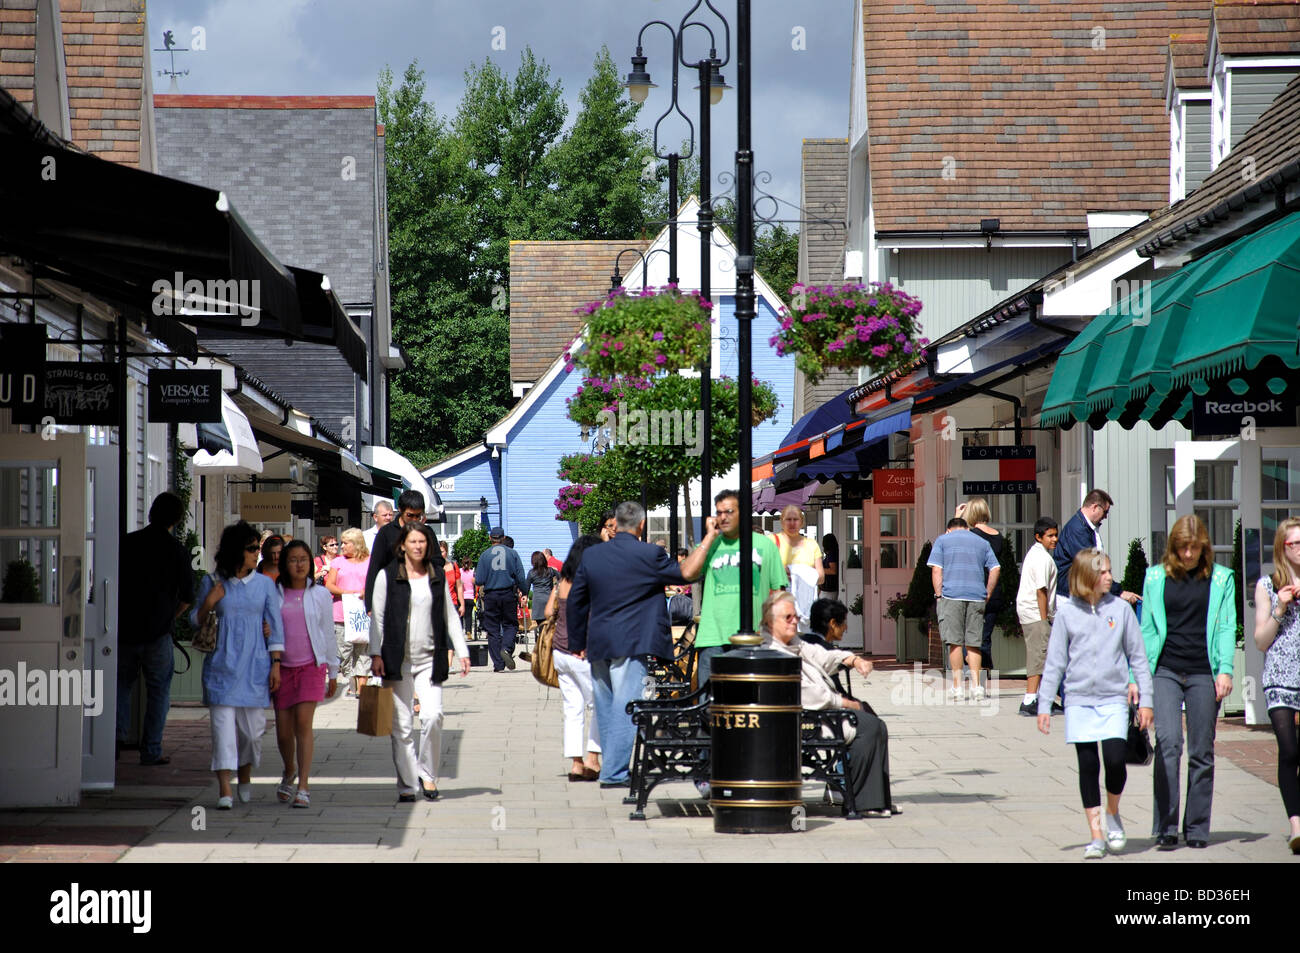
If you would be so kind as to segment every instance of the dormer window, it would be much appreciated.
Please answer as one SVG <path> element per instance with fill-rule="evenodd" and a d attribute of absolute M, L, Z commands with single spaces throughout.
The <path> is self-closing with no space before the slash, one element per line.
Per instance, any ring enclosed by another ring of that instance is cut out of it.
<path fill-rule="evenodd" d="M 1217 168 L 1231 149 L 1230 82 L 1228 71 L 1223 57 L 1219 54 L 1215 59 L 1211 82 L 1212 105 L 1211 110 L 1211 168 Z"/>

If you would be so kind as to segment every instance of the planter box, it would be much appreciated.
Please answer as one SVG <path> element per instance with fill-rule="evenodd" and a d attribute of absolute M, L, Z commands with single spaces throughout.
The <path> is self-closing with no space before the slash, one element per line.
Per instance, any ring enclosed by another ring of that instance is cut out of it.
<path fill-rule="evenodd" d="M 927 662 L 929 657 L 928 636 L 924 620 L 899 616 L 895 621 L 896 629 L 896 660 L 901 663 L 916 661 Z"/>
<path fill-rule="evenodd" d="M 1025 676 L 1027 671 L 1026 648 L 1023 637 L 1008 637 L 998 625 L 992 631 L 991 642 L 993 662 L 1000 676 Z"/>
<path fill-rule="evenodd" d="M 1221 702 L 1220 717 L 1230 717 L 1245 714 L 1246 704 L 1244 694 L 1246 679 L 1246 661 L 1244 648 L 1238 646 L 1234 653 L 1233 680 L 1233 688 L 1229 695 Z"/>

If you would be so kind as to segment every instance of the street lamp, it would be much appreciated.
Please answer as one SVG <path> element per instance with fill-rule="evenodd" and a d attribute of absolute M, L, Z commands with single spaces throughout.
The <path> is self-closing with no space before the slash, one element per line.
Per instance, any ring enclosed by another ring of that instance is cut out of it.
<path fill-rule="evenodd" d="M 633 102 L 644 102 L 654 84 L 648 71 L 642 42 L 645 31 L 654 24 L 662 25 L 673 37 L 672 99 L 668 108 L 654 124 L 654 154 L 659 158 L 667 158 L 669 163 L 669 269 L 668 284 L 677 285 L 677 184 L 679 156 L 675 153 L 660 155 L 658 143 L 659 126 L 674 110 L 683 118 L 691 132 L 690 148 L 694 149 L 694 127 L 680 108 L 678 100 L 679 65 L 697 70 L 700 79 L 696 88 L 700 94 L 700 210 L 698 216 L 701 258 L 700 295 L 705 300 L 711 300 L 711 236 L 713 228 L 711 201 L 711 134 L 710 107 L 720 102 L 728 86 L 720 70 L 730 59 L 730 26 L 709 0 L 698 0 L 683 17 L 676 30 L 664 21 L 651 21 L 642 27 L 625 85 Z M 701 383 L 700 407 L 705 425 L 701 459 L 701 535 L 711 511 L 710 486 L 712 466 L 711 402 L 711 345 L 700 367 Z M 709 56 L 695 62 L 685 59 L 683 39 L 689 27 L 703 29 L 709 35 Z M 707 24 L 691 18 L 703 3 L 718 18 L 724 30 L 724 56 L 719 60 L 715 33 Z M 673 525 L 672 536 L 676 536 L 676 494 L 674 490 L 671 519 Z"/>

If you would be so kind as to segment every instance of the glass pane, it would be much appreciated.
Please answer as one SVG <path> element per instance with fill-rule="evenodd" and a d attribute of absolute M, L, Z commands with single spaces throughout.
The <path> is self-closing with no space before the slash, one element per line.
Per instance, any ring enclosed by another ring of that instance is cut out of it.
<path fill-rule="evenodd" d="M 1164 467 L 1165 497 L 1165 506 L 1176 506 L 1176 484 L 1175 467 L 1171 465 Z"/>
<path fill-rule="evenodd" d="M 1203 461 L 1195 463 L 1194 489 L 1194 500 L 1236 500 L 1240 496 L 1237 484 L 1237 468 L 1236 461 Z"/>
<path fill-rule="evenodd" d="M 1225 546 L 1231 549 L 1235 525 L 1235 509 L 1228 507 L 1209 507 L 1207 508 L 1197 508 L 1193 511 L 1207 525 L 1212 545 L 1217 547 Z"/>
<path fill-rule="evenodd" d="M 95 577 L 94 572 L 95 558 L 95 542 L 92 538 L 85 541 L 85 566 L 86 574 L 84 588 L 87 598 L 87 605 L 93 605 L 95 601 Z"/>
<path fill-rule="evenodd" d="M 0 528 L 58 528 L 58 507 L 57 464 L 51 461 L 0 466 Z"/>
<path fill-rule="evenodd" d="M 899 523 L 899 514 L 897 510 L 882 510 L 879 512 L 880 526 L 880 535 L 883 537 L 895 537 L 901 535 Z"/>
<path fill-rule="evenodd" d="M 846 563 L 846 569 L 862 569 L 862 556 L 863 548 L 861 542 L 855 541 L 848 544 L 848 553 Z"/>
<path fill-rule="evenodd" d="M 902 542 L 882 542 L 880 546 L 880 569 L 887 569 L 905 568 L 909 564 L 907 557 L 907 545 Z"/>
<path fill-rule="evenodd" d="M 847 533 L 849 540 L 856 540 L 860 541 L 862 538 L 862 515 L 849 515 L 846 520 L 847 526 Z"/>
<path fill-rule="evenodd" d="M 96 472 L 95 468 L 87 468 L 87 475 L 86 501 L 87 515 L 86 530 L 87 534 L 95 534 L 95 484 Z"/>
<path fill-rule="evenodd" d="M 59 605 L 58 568 L 58 537 L 41 538 L 12 538 L 0 540 L 0 567 L 4 568 L 0 580 L 0 601 Z"/>

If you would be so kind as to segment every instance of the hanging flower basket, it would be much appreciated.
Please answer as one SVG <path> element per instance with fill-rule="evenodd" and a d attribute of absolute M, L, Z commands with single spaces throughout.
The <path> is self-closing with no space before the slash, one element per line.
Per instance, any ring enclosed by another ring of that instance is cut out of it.
<path fill-rule="evenodd" d="M 583 366 L 591 376 L 600 378 L 635 377 L 699 366 L 708 355 L 711 344 L 712 303 L 700 297 L 697 292 L 683 292 L 675 286 L 669 285 L 660 289 L 648 288 L 630 296 L 624 288 L 613 289 L 604 300 L 592 302 L 574 311 L 587 319 L 586 348 L 580 355 L 565 351 L 566 370 L 572 371 L 577 364 Z"/>
<path fill-rule="evenodd" d="M 555 519 L 572 521 L 577 519 L 585 498 L 594 487 L 590 485 L 578 484 L 571 484 L 561 488 L 554 502 L 557 513 Z"/>
<path fill-rule="evenodd" d="M 584 377 L 582 384 L 572 397 L 566 399 L 568 418 L 589 429 L 601 423 L 603 412 L 617 413 L 619 401 L 626 400 L 635 392 L 649 389 L 653 385 L 649 379 L 642 377 L 616 378 Z"/>
<path fill-rule="evenodd" d="M 921 358 L 929 341 L 921 335 L 917 317 L 922 307 L 921 302 L 886 283 L 873 282 L 869 285 L 853 284 L 837 288 L 831 285 L 821 287 L 796 285 L 791 290 L 795 305 L 782 312 L 781 330 L 768 341 L 780 355 L 795 353 L 797 367 L 815 384 L 833 369 L 851 370 L 866 366 L 876 375 L 897 369 Z"/>

